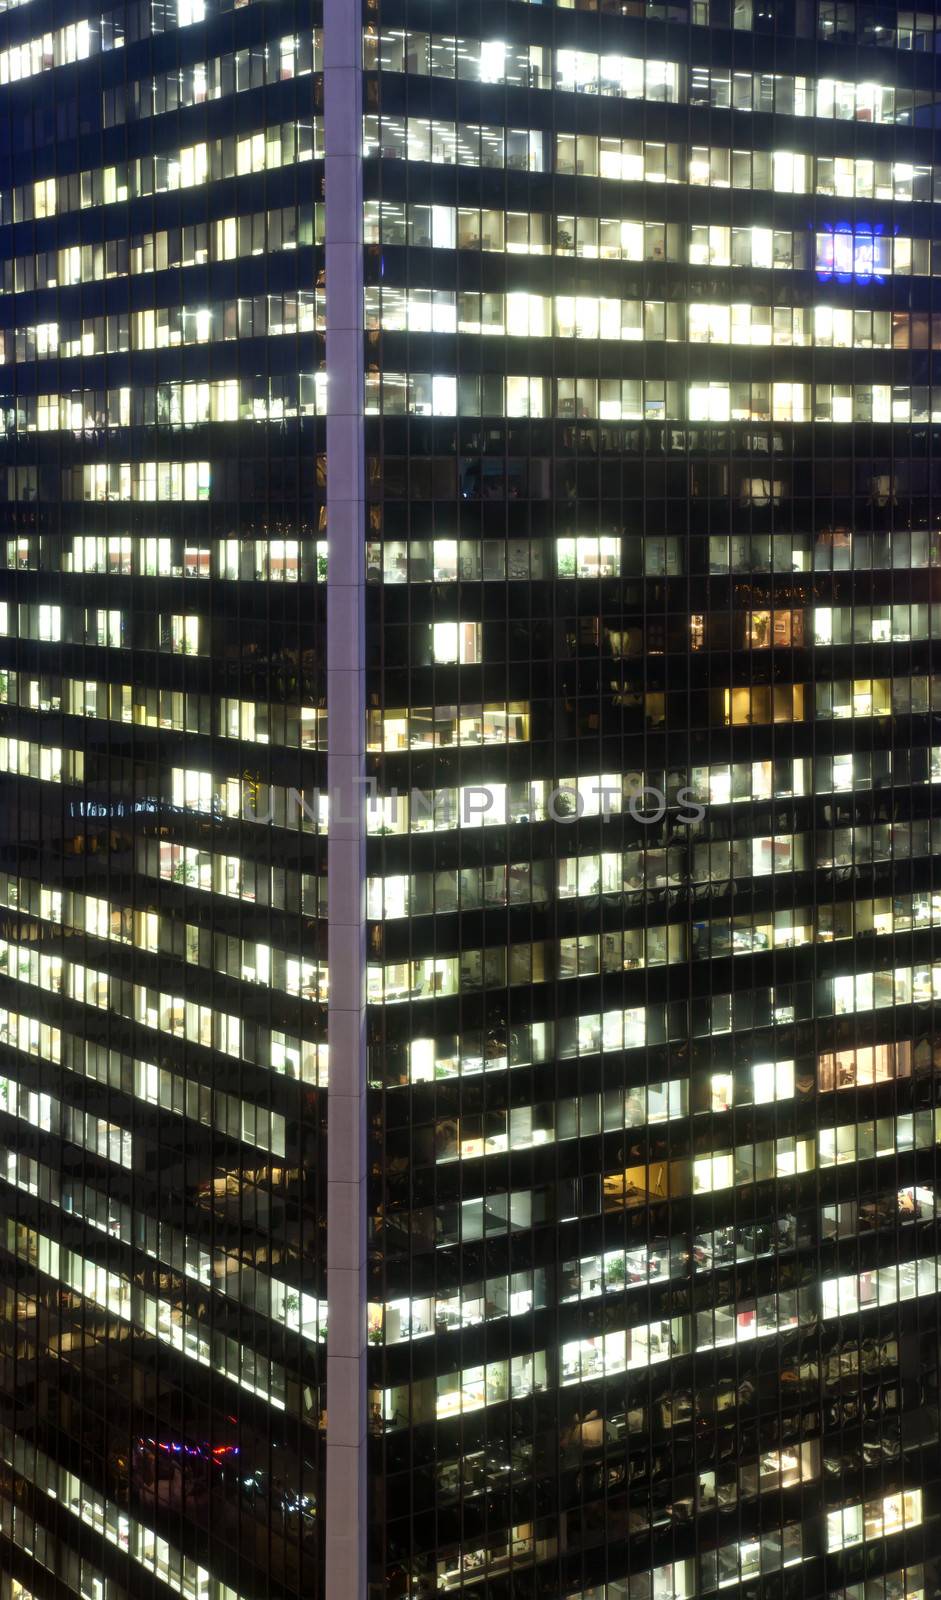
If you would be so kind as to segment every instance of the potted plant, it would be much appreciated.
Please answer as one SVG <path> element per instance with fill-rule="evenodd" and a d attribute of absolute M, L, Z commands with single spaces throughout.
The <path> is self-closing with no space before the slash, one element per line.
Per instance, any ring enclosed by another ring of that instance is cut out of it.
<path fill-rule="evenodd" d="M 605 1263 L 605 1273 L 606 1287 L 610 1289 L 623 1288 L 626 1276 L 623 1256 L 619 1255 Z"/>

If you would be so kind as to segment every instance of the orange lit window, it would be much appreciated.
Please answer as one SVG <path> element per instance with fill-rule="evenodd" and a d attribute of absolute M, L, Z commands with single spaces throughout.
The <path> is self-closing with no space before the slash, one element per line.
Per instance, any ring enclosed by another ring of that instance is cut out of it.
<path fill-rule="evenodd" d="M 803 612 L 799 610 L 786 611 L 752 611 L 747 614 L 746 625 L 746 643 L 753 649 L 773 647 L 779 648 L 803 645 L 804 625 Z"/>

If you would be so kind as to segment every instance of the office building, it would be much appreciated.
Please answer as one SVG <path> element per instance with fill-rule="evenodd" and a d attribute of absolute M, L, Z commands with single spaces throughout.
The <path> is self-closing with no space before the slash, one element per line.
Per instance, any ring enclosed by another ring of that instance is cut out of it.
<path fill-rule="evenodd" d="M 0 19 L 0 561 L 0 903 L 0 1574 L 0 1600 L 399 1600 L 462 1593 L 514 1600 L 935 1600 L 941 1594 L 936 1049 L 941 684 L 931 642 L 941 634 L 941 415 L 932 205 L 941 200 L 936 14 L 825 0 L 447 0 L 142 0 L 90 18 L 76 0 L 9 2 Z"/>

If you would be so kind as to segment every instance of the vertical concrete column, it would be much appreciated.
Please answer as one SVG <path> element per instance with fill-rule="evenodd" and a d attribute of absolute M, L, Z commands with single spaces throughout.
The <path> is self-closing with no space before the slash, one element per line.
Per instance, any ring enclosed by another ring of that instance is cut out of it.
<path fill-rule="evenodd" d="M 327 1215 L 327 1287 L 328 1303 L 326 1497 L 323 1522 L 326 1554 L 326 1600 L 365 1600 L 367 1504 L 366 1273 L 365 790 L 364 582 L 365 578 L 362 174 L 362 15 L 359 0 L 326 0 L 324 8 L 328 563 L 327 596 L 328 785 L 330 798 L 328 855 L 329 961 L 330 966 Z"/>

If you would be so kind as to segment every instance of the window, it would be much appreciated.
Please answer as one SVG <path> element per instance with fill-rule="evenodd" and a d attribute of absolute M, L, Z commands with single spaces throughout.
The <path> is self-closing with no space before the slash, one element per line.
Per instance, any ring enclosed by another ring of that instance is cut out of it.
<path fill-rule="evenodd" d="M 481 661 L 481 624 L 472 622 L 442 622 L 432 624 L 433 642 L 433 659 L 436 664 L 475 664 Z"/>

